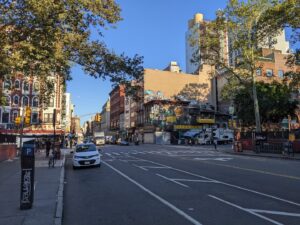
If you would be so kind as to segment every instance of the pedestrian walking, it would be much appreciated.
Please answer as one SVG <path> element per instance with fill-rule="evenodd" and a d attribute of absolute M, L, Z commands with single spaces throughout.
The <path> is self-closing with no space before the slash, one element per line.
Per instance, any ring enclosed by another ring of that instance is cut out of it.
<path fill-rule="evenodd" d="M 51 143 L 48 139 L 46 142 L 46 157 L 50 157 L 49 156 L 51 145 Z"/>
<path fill-rule="evenodd" d="M 213 142 L 214 148 L 216 151 L 217 149 L 217 139 L 213 139 L 212 144 Z"/>

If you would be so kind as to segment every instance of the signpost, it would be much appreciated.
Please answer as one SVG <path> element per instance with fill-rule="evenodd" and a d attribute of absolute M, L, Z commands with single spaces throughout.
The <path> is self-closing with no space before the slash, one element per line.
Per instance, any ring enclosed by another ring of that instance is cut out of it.
<path fill-rule="evenodd" d="M 23 210 L 32 208 L 34 192 L 34 169 L 35 165 L 34 146 L 34 140 L 33 142 L 24 144 L 21 150 L 21 186 L 20 205 L 20 209 Z"/>

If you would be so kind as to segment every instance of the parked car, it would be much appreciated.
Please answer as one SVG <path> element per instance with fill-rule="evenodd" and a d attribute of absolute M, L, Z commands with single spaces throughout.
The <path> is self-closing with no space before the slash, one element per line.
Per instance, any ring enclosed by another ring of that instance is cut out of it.
<path fill-rule="evenodd" d="M 124 146 L 129 146 L 129 142 L 128 142 L 124 140 L 120 141 L 119 145 Z"/>
<path fill-rule="evenodd" d="M 96 166 L 100 167 L 101 165 L 100 153 L 99 152 L 97 149 L 95 144 L 91 143 L 88 143 L 84 144 L 78 144 L 75 149 L 75 151 L 73 157 L 73 169 L 75 169 L 79 167 Z"/>

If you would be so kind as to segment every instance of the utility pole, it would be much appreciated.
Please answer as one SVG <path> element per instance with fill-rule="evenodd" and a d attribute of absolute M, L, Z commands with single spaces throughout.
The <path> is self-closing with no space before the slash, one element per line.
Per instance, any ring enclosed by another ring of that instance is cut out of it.
<path fill-rule="evenodd" d="M 53 121 L 52 119 L 54 132 L 53 147 L 53 153 L 55 150 L 55 146 L 56 132 L 56 127 L 55 129 L 56 121 L 56 109 L 53 109 L 53 119 L 52 117 Z"/>

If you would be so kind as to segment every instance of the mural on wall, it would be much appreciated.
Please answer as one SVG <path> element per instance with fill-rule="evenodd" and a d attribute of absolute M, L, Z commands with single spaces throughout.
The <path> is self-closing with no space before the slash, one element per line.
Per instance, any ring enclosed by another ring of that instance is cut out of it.
<path fill-rule="evenodd" d="M 170 100 L 170 98 L 169 98 L 165 96 L 164 96 L 163 92 L 160 91 L 146 90 L 144 92 L 144 102 L 146 103 L 152 100 Z"/>
<path fill-rule="evenodd" d="M 191 122 L 190 119 L 190 114 L 189 116 L 187 110 L 184 109 L 184 107 L 172 104 L 163 104 L 165 105 L 159 104 L 154 104 L 151 108 L 149 117 L 152 125 L 155 125 L 160 127 L 164 127 L 165 125 L 184 124 L 188 124 Z"/>

